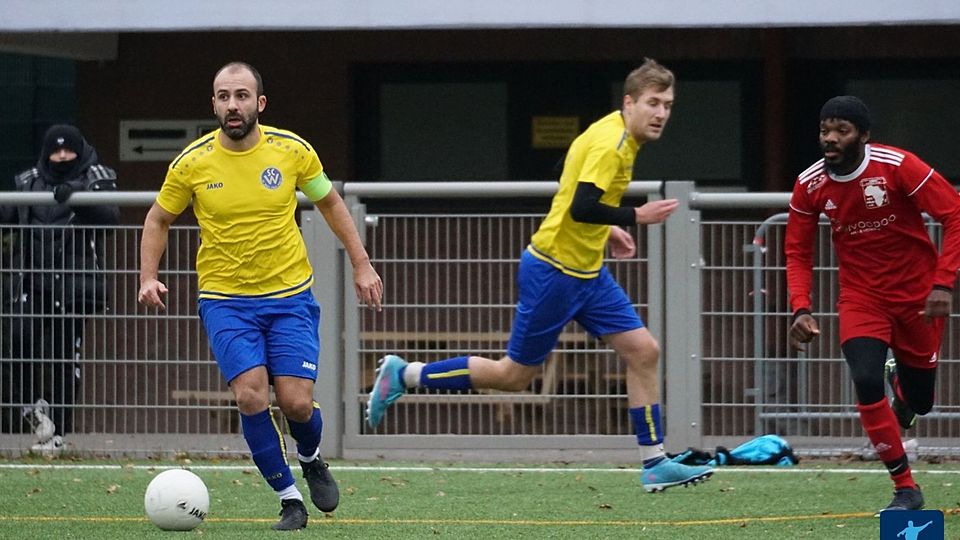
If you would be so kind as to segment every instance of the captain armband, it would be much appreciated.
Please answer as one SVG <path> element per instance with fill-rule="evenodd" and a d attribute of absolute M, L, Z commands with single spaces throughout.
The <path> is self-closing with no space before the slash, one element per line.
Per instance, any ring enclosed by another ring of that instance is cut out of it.
<path fill-rule="evenodd" d="M 311 201 L 315 202 L 324 198 L 331 190 L 333 185 L 325 172 L 321 172 L 319 176 L 309 181 L 303 186 L 302 185 L 301 190 Z"/>

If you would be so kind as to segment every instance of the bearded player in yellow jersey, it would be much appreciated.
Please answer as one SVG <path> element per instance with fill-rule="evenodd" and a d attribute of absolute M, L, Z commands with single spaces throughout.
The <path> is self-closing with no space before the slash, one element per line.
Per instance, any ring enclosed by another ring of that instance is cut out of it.
<path fill-rule="evenodd" d="M 277 401 L 297 445 L 298 458 L 315 507 L 331 513 L 339 503 L 339 488 L 319 453 L 322 428 L 321 412 L 313 399 L 319 349 L 318 326 L 321 312 L 312 294 L 313 273 L 295 217 L 297 188 L 310 197 L 344 247 L 352 263 L 357 300 L 379 310 L 382 296 L 382 281 L 371 265 L 348 210 L 328 178 L 312 146 L 292 132 L 261 125 L 257 119 L 267 105 L 259 72 L 247 63 L 235 62 L 223 66 L 214 77 L 212 104 L 221 129 L 190 144 L 171 164 L 157 199 L 146 217 L 142 239 L 139 302 L 164 309 L 162 298 L 168 289 L 158 278 L 158 267 L 167 243 L 169 227 L 191 202 L 202 234 L 196 264 L 199 280 L 199 311 L 215 358 L 236 399 L 245 438 L 256 466 L 281 500 L 281 518 L 272 528 L 289 531 L 306 527 L 308 514 L 287 461 L 283 437 L 270 412 L 269 387 L 272 383 Z"/>
<path fill-rule="evenodd" d="M 600 119 L 574 140 L 566 157 L 558 191 L 546 216 L 521 258 L 518 275 L 519 296 L 507 353 L 500 361 L 468 355 L 426 364 L 406 361 L 392 354 L 382 359 L 367 408 L 367 424 L 376 428 L 388 407 L 412 387 L 461 390 L 482 388 L 516 392 L 528 387 L 553 348 L 563 327 L 572 319 L 613 348 L 625 363 L 629 409 L 643 462 L 642 485 L 647 492 L 661 491 L 672 486 L 694 484 L 709 478 L 712 468 L 688 466 L 668 460 L 664 455 L 657 374 L 659 346 L 638 315 L 624 290 L 617 284 L 602 263 L 608 239 L 613 257 L 624 258 L 635 255 L 635 245 L 631 235 L 618 226 L 661 223 L 677 208 L 678 200 L 651 201 L 639 207 L 621 206 L 622 197 L 631 180 L 635 157 L 642 144 L 659 139 L 669 118 L 674 100 L 674 75 L 654 60 L 648 59 L 625 78 L 622 108 Z"/>

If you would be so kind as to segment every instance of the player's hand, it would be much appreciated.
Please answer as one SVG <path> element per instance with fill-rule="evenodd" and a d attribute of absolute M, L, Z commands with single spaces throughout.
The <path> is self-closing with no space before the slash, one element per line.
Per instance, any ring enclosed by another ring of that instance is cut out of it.
<path fill-rule="evenodd" d="M 383 290 L 382 280 L 369 262 L 354 268 L 354 282 L 356 295 L 359 302 L 377 311 L 383 310 L 381 305 Z"/>
<path fill-rule="evenodd" d="M 937 317 L 946 317 L 951 313 L 952 303 L 952 292 L 941 288 L 935 287 L 927 297 L 924 311 L 922 312 L 928 322 Z"/>
<path fill-rule="evenodd" d="M 816 321 L 812 315 L 805 313 L 796 318 L 790 329 L 789 337 L 791 347 L 798 351 L 806 351 L 808 343 L 816 336 L 820 334 Z"/>
<path fill-rule="evenodd" d="M 661 223 L 667 219 L 679 206 L 679 201 L 676 199 L 666 199 L 664 200 L 650 201 L 639 207 L 634 208 L 636 221 L 637 224 L 652 224 Z"/>
<path fill-rule="evenodd" d="M 167 288 L 163 283 L 156 279 L 146 279 L 141 285 L 138 295 L 138 302 L 143 305 L 150 307 L 157 307 L 161 310 L 165 310 L 165 305 L 162 300 L 162 296 L 168 292 Z"/>
<path fill-rule="evenodd" d="M 610 248 L 611 255 L 617 259 L 625 259 L 632 258 L 636 253 L 636 244 L 629 232 L 617 226 L 611 226 L 608 244 Z"/>

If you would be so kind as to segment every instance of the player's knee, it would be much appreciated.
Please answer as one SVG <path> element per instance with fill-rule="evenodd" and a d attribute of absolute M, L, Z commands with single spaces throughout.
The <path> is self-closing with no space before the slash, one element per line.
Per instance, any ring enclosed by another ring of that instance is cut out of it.
<path fill-rule="evenodd" d="M 864 405 L 872 404 L 885 399 L 884 379 L 880 374 L 863 372 L 864 371 L 851 371 L 851 375 L 855 391 L 859 402 Z"/>
<path fill-rule="evenodd" d="M 501 382 L 501 390 L 514 392 L 526 390 L 530 385 L 538 372 L 537 370 L 512 362 L 501 360 L 498 363 L 501 370 L 499 379 Z"/>
<path fill-rule="evenodd" d="M 928 397 L 908 399 L 908 403 L 911 409 L 918 415 L 924 415 L 928 413 L 932 410 L 934 400 L 932 395 Z"/>
<path fill-rule="evenodd" d="M 525 390 L 530 386 L 533 377 L 519 372 L 511 372 L 508 376 L 503 379 L 506 387 L 502 390 L 516 392 Z"/>
<path fill-rule="evenodd" d="M 251 387 L 236 386 L 232 388 L 238 408 L 243 414 L 255 414 L 268 408 L 269 406 L 269 401 L 267 396 L 262 395 L 262 393 Z"/>
<path fill-rule="evenodd" d="M 622 358 L 633 368 L 639 370 L 651 370 L 656 369 L 661 351 L 659 343 L 652 336 L 641 341 L 638 346 L 624 353 Z"/>
<path fill-rule="evenodd" d="M 309 396 L 299 396 L 292 398 L 288 397 L 282 401 L 278 399 L 278 404 L 282 412 L 285 417 L 296 422 L 304 422 L 308 421 L 313 413 L 313 399 Z"/>
<path fill-rule="evenodd" d="M 656 366 L 661 353 L 661 349 L 658 341 L 651 337 L 650 339 L 645 341 L 644 345 L 641 350 L 641 354 L 643 358 L 643 362 Z"/>

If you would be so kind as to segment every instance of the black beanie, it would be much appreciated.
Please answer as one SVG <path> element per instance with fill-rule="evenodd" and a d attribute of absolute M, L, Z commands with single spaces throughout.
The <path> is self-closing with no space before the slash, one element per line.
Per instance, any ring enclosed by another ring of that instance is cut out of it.
<path fill-rule="evenodd" d="M 51 154 L 63 148 L 73 151 L 80 158 L 84 147 L 84 140 L 79 130 L 72 125 L 52 125 L 47 131 L 44 138 L 41 157 L 45 160 L 49 158 Z"/>
<path fill-rule="evenodd" d="M 864 102 L 856 96 L 845 95 L 831 98 L 823 105 L 820 114 L 820 121 L 833 118 L 836 119 L 847 120 L 856 126 L 859 132 L 863 133 L 869 131 L 871 126 L 871 119 L 869 110 Z"/>

